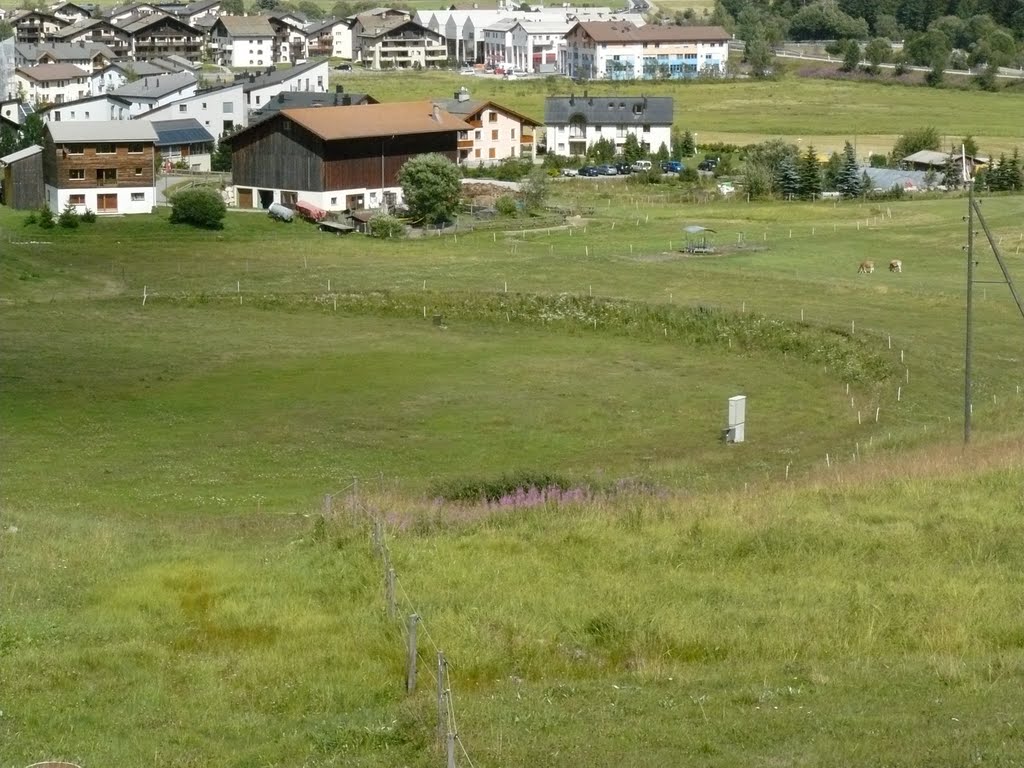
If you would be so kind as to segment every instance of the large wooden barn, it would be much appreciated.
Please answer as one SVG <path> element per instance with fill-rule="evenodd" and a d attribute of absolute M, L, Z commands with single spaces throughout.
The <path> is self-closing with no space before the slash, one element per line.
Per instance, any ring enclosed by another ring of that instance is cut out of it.
<path fill-rule="evenodd" d="M 239 208 L 268 208 L 273 202 L 293 207 L 297 202 L 307 202 L 329 211 L 387 208 L 401 203 L 401 188 L 396 177 L 404 162 L 420 154 L 438 153 L 457 163 L 459 140 L 465 141 L 471 126 L 428 102 L 403 102 L 397 103 L 287 109 L 232 136 L 232 171 Z"/>

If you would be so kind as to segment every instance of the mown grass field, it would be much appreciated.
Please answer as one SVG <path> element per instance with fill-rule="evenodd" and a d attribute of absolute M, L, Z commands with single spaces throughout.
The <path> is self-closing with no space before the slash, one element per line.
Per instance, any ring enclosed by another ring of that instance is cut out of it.
<path fill-rule="evenodd" d="M 996 153 L 1024 146 L 1024 93 L 932 89 L 886 84 L 883 76 L 878 84 L 789 77 L 775 81 L 589 83 L 585 91 L 595 97 L 614 94 L 672 96 L 675 100 L 675 127 L 696 133 L 698 142 L 755 143 L 771 137 L 782 137 L 805 147 L 812 144 L 821 152 L 841 151 L 846 140 L 857 144 L 859 155 L 888 151 L 899 134 L 921 127 L 933 126 L 946 136 L 945 144 L 951 144 L 972 133 L 983 150 Z M 349 90 L 369 93 L 381 101 L 444 97 L 465 85 L 475 98 L 490 98 L 543 121 L 544 97 L 550 95 L 583 94 L 584 88 L 564 79 L 506 81 L 494 76 L 462 76 L 452 72 L 431 71 L 404 73 L 357 71 L 336 79 Z"/>
<path fill-rule="evenodd" d="M 215 235 L 174 228 L 162 214 L 44 232 L 0 211 L 0 387 L 3 480 L 0 493 L 0 767 L 60 756 L 84 765 L 436 765 L 432 680 L 424 670 L 418 695 L 405 697 L 401 627 L 384 614 L 381 562 L 372 556 L 365 519 L 349 515 L 349 489 L 321 525 L 322 498 L 357 479 L 360 504 L 384 516 L 403 609 L 423 616 L 422 665 L 430 669 L 435 642 L 450 658 L 461 742 L 476 765 L 895 765 L 1014 765 L 1024 745 L 1019 719 L 1024 641 L 1018 627 L 1023 512 L 1024 326 L 1002 285 L 978 286 L 976 448 L 960 454 L 964 201 L 944 200 L 873 204 L 694 204 L 674 193 L 580 180 L 555 185 L 556 202 L 577 212 L 570 227 L 531 233 L 529 220 L 402 242 L 334 237 L 240 213 Z M 438 484 L 517 472 L 555 474 L 600 492 L 590 504 L 493 513 L 435 501 Z M 985 212 L 1015 271 L 1021 273 L 1021 197 L 987 198 Z M 748 444 L 728 448 L 717 440 L 729 394 L 749 395 Z M 679 254 L 682 224 L 713 226 L 720 253 L 700 258 Z M 859 260 L 903 258 L 904 274 L 856 275 Z M 979 246 L 979 279 L 996 279 L 993 259 Z"/>

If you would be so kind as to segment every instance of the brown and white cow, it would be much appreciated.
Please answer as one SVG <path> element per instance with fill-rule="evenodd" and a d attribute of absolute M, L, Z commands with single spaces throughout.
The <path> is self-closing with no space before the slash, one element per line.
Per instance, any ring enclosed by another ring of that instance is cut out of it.
<path fill-rule="evenodd" d="M 864 261 L 859 264 L 858 270 L 858 274 L 869 274 L 873 273 L 875 267 L 873 261 Z"/>
<path fill-rule="evenodd" d="M 889 271 L 892 273 L 902 273 L 902 261 L 898 259 L 894 259 L 889 262 Z"/>

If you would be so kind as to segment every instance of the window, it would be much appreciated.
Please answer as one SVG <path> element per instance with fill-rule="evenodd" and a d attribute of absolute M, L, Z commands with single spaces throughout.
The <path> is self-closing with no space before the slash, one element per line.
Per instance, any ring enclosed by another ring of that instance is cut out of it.
<path fill-rule="evenodd" d="M 131 154 L 142 154 L 144 151 L 144 145 L 141 143 L 128 143 L 128 152 Z"/>
<path fill-rule="evenodd" d="M 85 173 L 84 169 L 69 169 L 68 176 L 69 180 L 85 180 Z"/>
<path fill-rule="evenodd" d="M 73 194 L 68 197 L 69 204 L 77 206 L 78 205 L 85 205 L 85 194 Z"/>
<path fill-rule="evenodd" d="M 260 104 L 261 97 L 258 94 L 255 98 L 255 100 L 256 104 Z"/>
<path fill-rule="evenodd" d="M 489 122 L 496 122 L 498 121 L 498 117 L 497 113 L 492 111 L 493 112 L 489 112 L 488 118 Z"/>
<path fill-rule="evenodd" d="M 499 136 L 498 135 L 499 132 L 498 129 L 495 129 L 491 131 L 491 140 L 498 140 Z"/>
<path fill-rule="evenodd" d="M 180 104 L 179 107 L 179 113 L 186 113 L 187 111 L 187 105 L 185 104 Z"/>
<path fill-rule="evenodd" d="M 337 204 L 337 197 L 334 197 L 330 198 L 330 204 L 333 206 Z"/>
<path fill-rule="evenodd" d="M 84 154 L 84 146 L 80 145 L 65 147 L 65 153 L 71 155 L 79 155 Z"/>
<path fill-rule="evenodd" d="M 650 132 L 651 128 L 652 127 L 648 124 L 649 125 L 643 125 L 643 132 L 648 133 Z"/>
<path fill-rule="evenodd" d="M 202 110 L 206 110 L 207 108 L 207 103 L 203 102 L 202 104 L 201 102 L 201 108 Z"/>
<path fill-rule="evenodd" d="M 117 183 L 117 168 L 98 168 L 96 171 L 97 183 L 101 185 Z"/>
<path fill-rule="evenodd" d="M 643 105 L 638 103 L 633 105 L 632 110 L 633 114 L 638 115 L 642 113 L 643 109 Z"/>
<path fill-rule="evenodd" d="M 90 119 L 90 113 L 89 111 L 85 111 L 84 116 L 85 114 L 85 119 L 88 120 Z M 72 115 L 73 117 L 73 112 Z"/>
<path fill-rule="evenodd" d="M 223 102 L 223 114 L 233 114 L 233 102 Z"/>
<path fill-rule="evenodd" d="M 474 153 L 474 157 L 476 158 L 480 158 L 481 156 L 481 150 L 479 149 L 475 149 Z"/>
<path fill-rule="evenodd" d="M 516 137 L 516 128 L 515 130 L 514 128 L 510 130 L 510 138 L 514 140 Z"/>
<path fill-rule="evenodd" d="M 136 167 L 134 170 L 134 175 L 138 177 L 138 176 L 142 176 L 143 169 L 140 167 Z"/>
<path fill-rule="evenodd" d="M 114 144 L 110 143 L 103 143 L 97 144 L 95 150 L 96 154 L 116 154 L 116 148 Z"/>
<path fill-rule="evenodd" d="M 475 133 L 475 140 L 479 141 L 480 140 L 482 139 L 482 131 L 480 130 L 476 130 Z"/>
<path fill-rule="evenodd" d="M 493 147 L 489 149 L 488 153 L 488 157 L 491 158 L 495 158 L 496 156 L 496 151 Z"/>

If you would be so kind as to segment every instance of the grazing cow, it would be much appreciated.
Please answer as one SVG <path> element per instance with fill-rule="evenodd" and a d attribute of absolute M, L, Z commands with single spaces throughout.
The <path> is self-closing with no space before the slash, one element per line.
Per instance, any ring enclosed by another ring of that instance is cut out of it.
<path fill-rule="evenodd" d="M 875 267 L 873 261 L 864 261 L 859 264 L 858 270 L 858 274 L 869 274 L 873 273 Z"/>
<path fill-rule="evenodd" d="M 898 259 L 890 260 L 889 267 L 889 271 L 893 273 L 902 273 L 902 261 Z"/>

